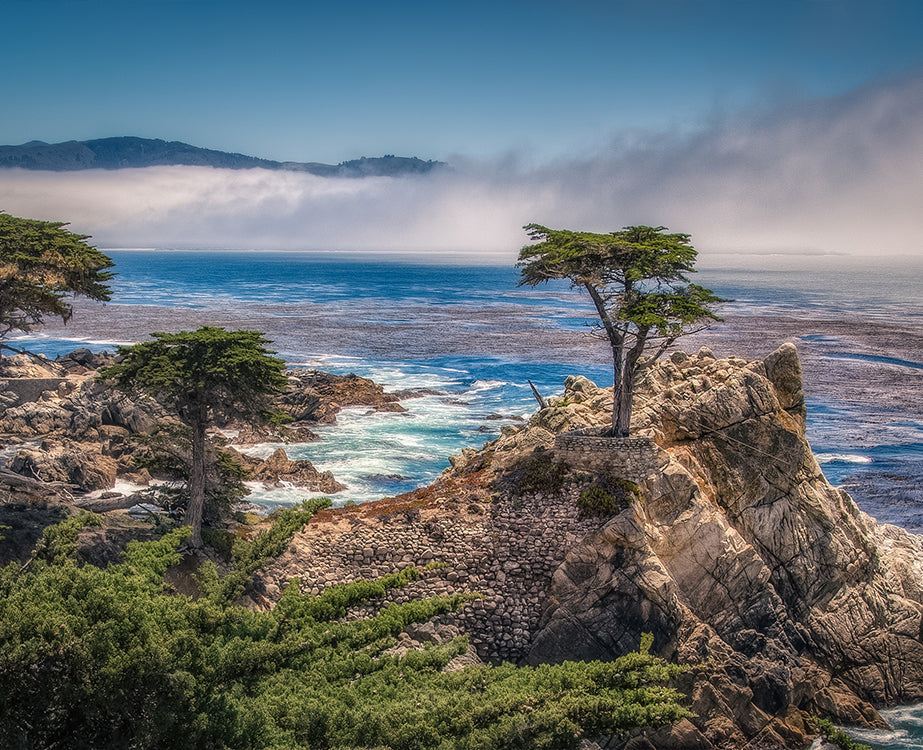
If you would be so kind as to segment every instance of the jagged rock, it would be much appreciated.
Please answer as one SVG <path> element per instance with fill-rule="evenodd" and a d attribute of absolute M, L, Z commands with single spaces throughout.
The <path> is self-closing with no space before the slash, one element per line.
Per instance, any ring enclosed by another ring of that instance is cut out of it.
<path fill-rule="evenodd" d="M 22 437 L 29 437 L 59 434 L 70 431 L 74 416 L 74 412 L 59 403 L 45 402 L 29 402 L 7 409 L 0 417 L 0 433 Z"/>
<path fill-rule="evenodd" d="M 796 347 L 790 343 L 785 343 L 776 351 L 765 358 L 763 363 L 766 371 L 766 375 L 773 385 L 782 408 L 788 410 L 794 410 L 803 415 L 805 408 L 802 371 Z"/>
<path fill-rule="evenodd" d="M 57 369 L 54 364 L 43 357 L 24 354 L 16 354 L 12 356 L 0 356 L 0 378 L 49 378 L 58 377 L 61 373 Z"/>
<path fill-rule="evenodd" d="M 345 490 L 346 486 L 337 481 L 330 471 L 319 472 L 309 460 L 290 460 L 284 449 L 280 448 L 264 460 L 242 454 L 238 454 L 246 467 L 251 471 L 253 478 L 270 485 L 277 485 L 284 482 L 316 492 L 332 494 Z"/>
<path fill-rule="evenodd" d="M 0 417 L 0 433 L 22 437 L 54 435 L 70 439 L 95 441 L 98 437 L 98 428 L 103 425 L 115 425 L 136 433 L 151 433 L 166 416 L 164 410 L 151 399 L 134 398 L 103 383 L 98 383 L 90 376 L 76 381 L 65 381 L 57 391 L 49 393 L 47 400 L 29 401 L 8 409 Z"/>
<path fill-rule="evenodd" d="M 573 549 L 551 580 L 550 602 L 527 660 L 617 656 L 649 630 L 663 655 L 712 659 L 716 666 L 737 665 L 739 684 L 750 692 L 745 701 L 766 715 L 747 718 L 735 708 L 724 741 L 737 731 L 752 740 L 754 727 L 791 705 L 845 722 L 872 725 L 881 722 L 871 705 L 916 701 L 923 697 L 923 646 L 920 628 L 923 617 L 923 548 L 920 538 L 894 527 L 881 527 L 857 508 L 846 493 L 827 484 L 804 437 L 802 373 L 795 348 L 788 344 L 759 364 L 675 356 L 645 376 L 635 428 L 655 438 L 668 465 L 641 485 L 642 499 Z M 728 692 L 712 676 L 695 690 L 693 704 L 703 716 L 729 713 Z"/>
<path fill-rule="evenodd" d="M 115 357 L 112 353 L 106 352 L 95 353 L 85 348 L 79 348 L 57 359 L 54 364 L 64 368 L 67 372 L 80 375 L 96 371 L 103 367 L 111 365 L 115 362 Z"/>
<path fill-rule="evenodd" d="M 39 449 L 22 449 L 15 456 L 9 467 L 12 472 L 44 482 L 62 482 L 74 485 L 84 492 L 110 488 L 115 484 L 117 465 L 114 459 L 103 455 L 97 445 L 95 451 L 88 450 L 89 445 L 45 440 Z"/>
<path fill-rule="evenodd" d="M 305 421 L 317 423 L 329 423 L 335 421 L 336 413 L 344 406 L 371 406 L 380 411 L 405 411 L 398 403 L 399 395 L 385 393 L 382 386 L 369 379 L 353 375 L 340 376 L 316 370 L 295 369 L 288 371 L 288 390 L 277 398 L 277 405 L 290 413 L 296 422 Z"/>

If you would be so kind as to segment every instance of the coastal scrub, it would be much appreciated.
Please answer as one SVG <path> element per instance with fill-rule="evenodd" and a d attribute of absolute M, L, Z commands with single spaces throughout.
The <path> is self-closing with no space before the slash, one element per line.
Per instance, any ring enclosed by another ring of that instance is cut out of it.
<path fill-rule="evenodd" d="M 191 530 L 178 529 L 153 542 L 129 543 L 121 563 L 102 568 L 77 562 L 74 553 L 78 532 L 94 517 L 84 513 L 49 529 L 39 550 L 25 566 L 13 562 L 0 572 L 0 745 L 11 748 L 54 746 L 124 748 L 304 748 L 375 747 L 414 750 L 460 748 L 576 748 L 583 737 L 610 736 L 638 726 L 667 724 L 688 715 L 666 682 L 683 669 L 648 654 L 652 639 L 646 635 L 639 650 L 611 662 L 573 662 L 529 668 L 480 666 L 450 673 L 442 670 L 468 647 L 465 638 L 398 656 L 388 652 L 405 626 L 459 609 L 472 595 L 438 596 L 385 606 L 369 618 L 349 619 L 350 609 L 427 574 L 410 567 L 382 577 L 328 588 L 319 596 L 306 595 L 293 580 L 274 609 L 259 613 L 231 603 L 256 565 L 265 562 L 323 503 L 314 503 L 281 512 L 273 528 L 237 551 L 237 569 L 223 579 L 210 567 L 202 578 L 206 595 L 196 599 L 178 594 L 164 583 L 164 573 L 181 559 L 176 549 Z"/>

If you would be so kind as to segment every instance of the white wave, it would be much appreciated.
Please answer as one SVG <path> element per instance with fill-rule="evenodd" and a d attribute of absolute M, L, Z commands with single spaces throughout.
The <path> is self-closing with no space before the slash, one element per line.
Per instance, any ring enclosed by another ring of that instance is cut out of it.
<path fill-rule="evenodd" d="M 112 488 L 95 490 L 91 492 L 82 495 L 82 499 L 93 500 L 100 499 L 103 494 L 115 492 L 125 496 L 128 496 L 140 491 L 168 483 L 163 480 L 153 479 L 146 485 L 139 484 L 126 481 L 117 481 Z"/>
<path fill-rule="evenodd" d="M 491 390 L 511 385 L 510 382 L 498 380 L 476 380 L 471 385 L 469 392 L 475 392 L 487 390 Z"/>
<path fill-rule="evenodd" d="M 93 338 L 88 336 L 65 336 L 53 335 L 43 332 L 31 332 L 8 337 L 10 341 L 20 342 L 37 341 L 54 341 L 71 342 L 76 345 L 85 344 L 90 344 L 96 346 L 129 346 L 137 342 L 120 339 Z"/>
<path fill-rule="evenodd" d="M 865 456 L 853 454 L 822 453 L 817 455 L 817 458 L 820 463 L 828 463 L 835 462 L 861 464 L 869 464 L 873 462 L 872 458 Z"/>
<path fill-rule="evenodd" d="M 313 492 L 300 488 L 285 484 L 279 487 L 265 487 L 262 482 L 244 482 L 251 492 L 244 501 L 252 503 L 265 509 L 267 513 L 276 508 L 293 506 L 307 499 L 324 496 L 326 493 Z"/>
<path fill-rule="evenodd" d="M 863 743 L 867 743 L 884 750 L 923 750 L 923 704 L 914 704 L 881 710 L 880 714 L 893 728 L 889 730 L 855 728 L 850 726 L 843 728 L 853 739 Z"/>

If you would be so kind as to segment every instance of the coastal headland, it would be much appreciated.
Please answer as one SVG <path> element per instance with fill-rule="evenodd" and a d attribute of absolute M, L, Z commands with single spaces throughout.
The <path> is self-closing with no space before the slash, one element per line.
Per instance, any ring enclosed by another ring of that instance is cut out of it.
<path fill-rule="evenodd" d="M 878 524 L 825 479 L 805 438 L 806 407 L 801 363 L 795 347 L 787 344 L 763 359 L 718 358 L 705 347 L 693 355 L 679 352 L 648 370 L 638 389 L 632 434 L 648 444 L 653 463 L 630 477 L 615 452 L 607 461 L 591 432 L 605 423 L 612 394 L 581 377 L 568 378 L 564 391 L 522 426 L 505 426 L 500 438 L 452 458 L 452 466 L 432 485 L 401 496 L 318 513 L 278 559 L 258 574 L 240 601 L 255 610 L 274 607 L 286 582 L 296 577 L 303 592 L 389 573 L 411 564 L 431 571 L 393 596 L 397 602 L 437 594 L 480 592 L 482 598 L 424 624 L 409 625 L 394 650 L 401 654 L 468 633 L 470 648 L 452 666 L 504 661 L 531 665 L 568 659 L 612 659 L 637 647 L 643 633 L 653 633 L 656 654 L 692 667 L 676 680 L 695 716 L 669 727 L 623 737 L 605 746 L 633 748 L 806 747 L 814 733 L 808 717 L 815 714 L 848 725 L 881 726 L 876 707 L 923 700 L 923 542 L 896 526 Z M 30 438 L 43 444 L 19 451 L 55 453 L 43 429 L 84 430 L 100 447 L 96 467 L 120 461 L 105 452 L 146 418 L 126 405 L 109 407 L 109 419 L 85 426 L 72 408 L 68 422 L 54 429 L 82 389 L 115 398 L 88 376 L 95 362 L 86 360 L 64 384 L 29 407 L 6 408 L 3 431 L 9 440 L 17 410 L 43 413 Z M 34 472 L 2 476 L 6 496 L 25 509 L 67 486 L 76 476 L 37 482 Z M 591 441 L 596 460 L 584 461 L 560 439 L 568 434 Z M 365 383 L 358 391 L 380 394 L 376 408 L 399 409 L 398 400 Z M 378 602 L 352 610 L 349 617 L 361 617 Z M 324 388 L 346 402 L 335 380 Z M 294 401 L 308 405 L 306 386 Z M 119 412 L 123 424 L 102 424 Z M 291 468 L 281 455 L 274 465 Z"/>

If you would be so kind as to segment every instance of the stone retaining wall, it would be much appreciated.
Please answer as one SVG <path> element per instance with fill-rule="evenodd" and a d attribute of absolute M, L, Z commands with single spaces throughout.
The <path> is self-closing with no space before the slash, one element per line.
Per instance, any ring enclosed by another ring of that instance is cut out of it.
<path fill-rule="evenodd" d="M 333 522 L 311 523 L 277 561 L 259 576 L 250 594 L 266 606 L 279 597 L 281 590 L 292 576 L 299 577 L 302 591 L 318 594 L 326 586 L 366 578 L 373 578 L 412 565 L 422 569 L 429 562 L 445 563 L 446 567 L 427 572 L 422 579 L 389 594 L 384 603 L 380 600 L 353 611 L 352 616 L 370 615 L 388 601 L 403 602 L 433 595 L 476 592 L 484 597 L 470 603 L 459 612 L 437 618 L 436 627 L 447 636 L 460 632 L 468 633 L 474 651 L 482 660 L 522 662 L 527 657 L 550 591 L 552 576 L 570 551 L 588 535 L 600 529 L 610 518 L 582 516 L 576 502 L 583 485 L 572 484 L 556 495 L 532 493 L 514 498 L 497 496 L 492 502 L 442 501 L 418 511 L 376 516 L 346 513 Z"/>
<path fill-rule="evenodd" d="M 638 483 L 659 469 L 660 464 L 654 443 L 649 438 L 619 438 L 603 436 L 596 427 L 557 434 L 555 439 L 554 452 L 557 460 L 573 468 L 600 471 Z"/>

